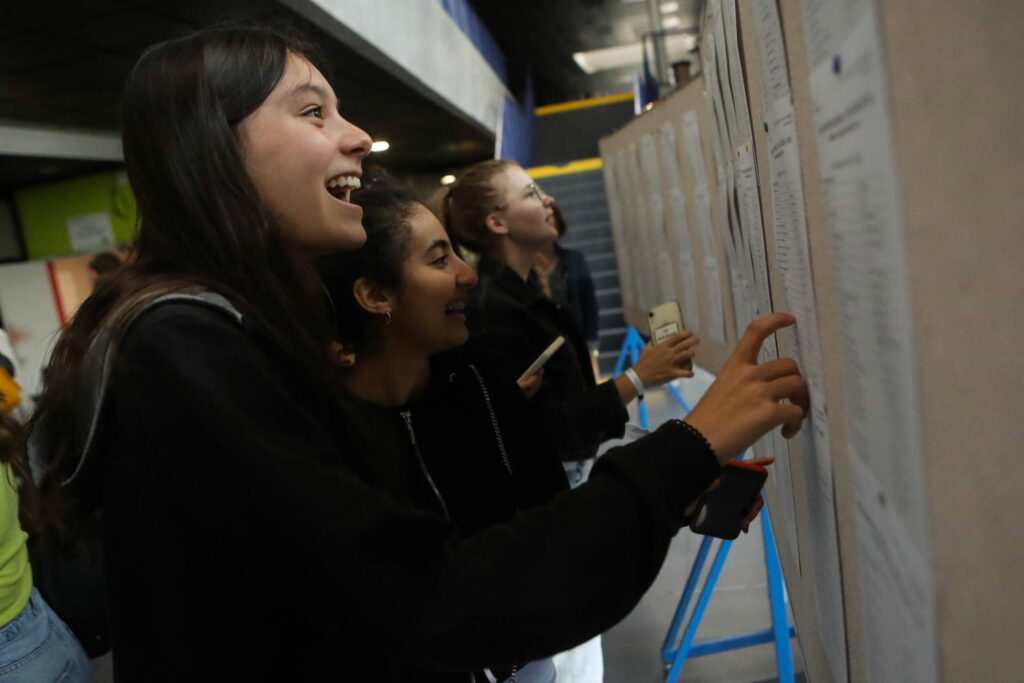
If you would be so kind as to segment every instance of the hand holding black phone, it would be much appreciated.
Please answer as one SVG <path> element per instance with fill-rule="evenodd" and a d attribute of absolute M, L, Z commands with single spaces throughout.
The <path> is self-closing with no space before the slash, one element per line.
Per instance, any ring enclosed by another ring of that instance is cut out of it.
<path fill-rule="evenodd" d="M 745 519 L 753 506 L 767 478 L 767 469 L 759 465 L 734 459 L 722 467 L 718 486 L 710 490 L 703 496 L 694 513 L 690 527 L 696 533 L 731 540 L 737 538 L 741 530 Z"/>

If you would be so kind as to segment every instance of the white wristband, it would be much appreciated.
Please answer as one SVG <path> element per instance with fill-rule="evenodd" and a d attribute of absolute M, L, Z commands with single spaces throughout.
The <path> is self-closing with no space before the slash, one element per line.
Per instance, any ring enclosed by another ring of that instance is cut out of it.
<path fill-rule="evenodd" d="M 637 393 L 637 397 L 641 399 L 644 397 L 644 385 L 633 368 L 627 368 L 623 373 L 632 383 Z"/>

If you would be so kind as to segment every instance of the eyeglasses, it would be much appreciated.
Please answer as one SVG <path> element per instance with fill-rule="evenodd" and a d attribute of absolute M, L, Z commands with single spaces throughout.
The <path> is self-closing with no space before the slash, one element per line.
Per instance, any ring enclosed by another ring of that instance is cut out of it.
<path fill-rule="evenodd" d="M 527 198 L 531 196 L 542 202 L 545 200 L 546 195 L 536 182 L 531 182 L 527 187 L 523 197 Z"/>
<path fill-rule="evenodd" d="M 528 199 L 532 197 L 543 203 L 545 200 L 546 194 L 536 182 L 532 182 L 526 186 L 522 195 L 522 199 Z M 508 203 L 495 207 L 494 211 L 499 211 L 506 208 L 510 205 Z"/>

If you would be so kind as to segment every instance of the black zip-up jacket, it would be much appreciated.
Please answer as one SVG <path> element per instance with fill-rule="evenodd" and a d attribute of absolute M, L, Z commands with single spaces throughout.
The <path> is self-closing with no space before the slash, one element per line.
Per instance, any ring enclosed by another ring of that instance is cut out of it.
<path fill-rule="evenodd" d="M 485 256 L 478 265 L 479 284 L 468 293 L 466 304 L 467 326 L 470 332 L 466 353 L 508 381 L 515 381 L 560 334 L 567 340 L 545 365 L 542 386 L 532 401 L 542 406 L 542 412 L 563 410 L 577 435 L 589 434 L 593 438 L 575 451 L 562 451 L 561 460 L 573 460 L 593 457 L 600 442 L 622 436 L 628 416 L 612 380 L 596 385 L 586 342 L 569 312 L 546 296 L 534 283 L 524 280 L 510 268 Z"/>
<path fill-rule="evenodd" d="M 445 515 L 463 532 L 474 532 L 510 519 L 516 511 L 546 503 L 569 486 L 557 456 L 560 450 L 574 443 L 568 430 L 557 431 L 558 427 L 527 402 L 519 388 L 469 363 L 458 351 L 438 355 L 431 359 L 431 380 L 423 394 L 404 406 L 386 407 L 355 400 L 346 401 L 336 427 L 350 441 L 371 443 L 375 447 L 361 451 L 362 458 L 353 458 L 353 465 L 365 480 L 391 493 L 399 501 Z"/>
<path fill-rule="evenodd" d="M 509 520 L 517 511 L 547 503 L 569 486 L 557 450 L 568 446 L 572 438 L 532 407 L 515 384 L 509 384 L 468 363 L 457 350 L 431 358 L 431 380 L 424 393 L 406 405 L 387 407 L 349 399 L 338 422 L 350 441 L 373 442 L 376 446 L 355 464 L 366 480 L 391 493 L 398 501 L 442 514 L 463 533 L 473 533 Z M 413 678 L 423 683 L 466 682 L 465 674 L 420 671 Z M 510 673 L 507 667 L 493 667 L 492 673 L 502 680 Z M 476 682 L 488 680 L 483 672 L 478 672 Z"/>
<path fill-rule="evenodd" d="M 610 451 L 595 467 L 588 484 L 477 533 L 462 532 L 444 516 L 403 501 L 370 480 L 360 465 L 375 452 L 385 457 L 388 434 L 367 434 L 365 443 L 337 429 L 334 408 L 253 325 L 241 324 L 222 312 L 194 304 L 168 303 L 142 314 L 119 343 L 97 447 L 102 504 L 116 680 L 121 681 L 408 681 L 421 669 L 455 672 L 540 658 L 571 647 L 607 629 L 630 611 L 654 578 L 687 507 L 719 474 L 716 458 L 683 427 L 670 422 L 639 442 Z"/>

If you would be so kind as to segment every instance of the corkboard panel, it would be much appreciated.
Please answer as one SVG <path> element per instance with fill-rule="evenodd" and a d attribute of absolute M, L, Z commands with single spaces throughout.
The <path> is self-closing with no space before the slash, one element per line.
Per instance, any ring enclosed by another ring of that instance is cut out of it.
<path fill-rule="evenodd" d="M 834 681 L 820 636 L 814 577 L 814 554 L 808 550 L 812 542 L 811 515 L 835 516 L 839 541 L 840 565 L 856 562 L 852 508 L 853 500 L 848 466 L 845 462 L 845 448 L 837 448 L 836 435 L 845 432 L 842 410 L 829 410 L 829 425 L 833 462 L 833 488 L 837 510 L 812 510 L 808 508 L 807 485 L 800 439 L 793 439 L 788 442 L 802 571 L 793 566 L 789 553 L 779 553 L 791 599 L 807 676 L 812 681 Z M 774 308 L 778 312 L 781 297 L 774 295 L 783 289 L 776 251 L 770 172 L 770 151 L 762 91 L 762 71 L 749 2 L 738 2 L 738 8 L 745 77 L 757 163 L 766 251 Z M 834 295 L 831 291 L 832 274 L 823 214 L 812 222 L 808 214 L 808 232 L 814 234 L 817 250 L 811 245 L 812 276 L 815 286 L 819 336 L 822 340 L 823 368 L 825 372 L 825 392 L 830 406 L 834 395 L 842 396 L 841 375 L 841 360 L 838 356 L 838 319 L 835 314 Z M 816 147 L 805 147 L 804 139 L 809 137 L 812 144 L 814 133 L 811 114 L 808 110 L 797 114 L 798 140 L 804 170 L 816 159 Z M 849 614 L 849 604 L 856 601 L 857 589 L 851 572 L 843 571 L 843 612 Z M 788 52 L 802 51 L 803 34 L 792 35 L 784 21 L 783 30 Z M 780 356 L 796 357 L 789 336 L 778 335 Z M 806 75 L 806 60 L 803 66 L 797 64 L 797 73 Z M 849 657 L 851 633 L 847 622 L 847 648 Z M 795 80 L 792 67 L 788 64 L 791 81 Z M 835 460 L 844 459 L 837 468 Z M 785 543 L 785 538 L 778 538 L 780 545 Z M 805 173 L 804 186 L 806 196 L 807 184 Z"/>
<path fill-rule="evenodd" d="M 1014 466 L 1024 439 L 1024 303 L 1024 191 L 1024 140 L 1021 136 L 1024 7 L 1008 0 L 979 3 L 936 3 L 919 0 L 888 0 L 879 6 L 889 68 L 888 76 L 913 314 L 919 400 L 926 463 L 932 559 L 936 588 L 940 672 L 944 680 L 1019 680 L 1024 670 L 1024 621 L 1020 618 L 1024 600 L 1024 469 Z"/>
<path fill-rule="evenodd" d="M 698 113 L 702 134 L 704 162 L 709 176 L 709 183 L 713 188 L 714 170 L 709 139 L 705 131 L 711 131 L 702 79 L 698 78 L 665 99 L 618 131 L 600 141 L 602 159 L 608 160 L 633 143 L 638 143 L 645 134 L 655 135 L 659 156 L 671 152 L 660 147 L 659 129 L 667 122 L 672 122 L 675 128 L 677 148 L 674 152 L 677 156 L 681 175 L 682 187 L 685 198 L 691 248 L 694 256 L 701 324 L 706 328 L 710 317 L 708 296 L 706 290 L 701 241 L 697 234 L 696 202 L 693 193 L 693 183 L 685 156 L 685 145 L 682 134 L 682 118 L 687 111 L 694 110 Z M 695 362 L 716 374 L 727 358 L 736 340 L 735 326 L 732 317 L 732 301 L 726 277 L 726 259 L 720 219 L 714 201 L 711 210 L 718 260 L 726 341 L 725 345 L 716 344 L 705 331 L 702 335 Z M 646 333 L 646 310 L 624 306 L 626 321 Z M 637 237 L 627 226 L 612 225 L 617 252 L 629 241 Z M 679 302 L 683 301 L 681 286 L 682 281 L 673 258 L 674 285 Z M 666 237 L 672 250 L 676 248 L 676 237 L 668 230 Z M 669 195 L 663 186 L 661 193 L 664 206 L 669 207 Z M 664 174 L 664 161 L 660 159 L 659 173 Z"/>
<path fill-rule="evenodd" d="M 1018 131 L 1024 104 L 1019 64 L 1024 63 L 1024 11 L 1015 3 L 927 3 L 923 0 L 876 0 L 884 58 L 910 299 L 917 401 L 922 431 L 931 564 L 934 578 L 940 680 L 1016 680 L 1024 669 L 1024 621 L 1018 616 L 1024 603 L 1024 505 L 1021 501 L 1024 471 L 1013 464 L 1024 437 L 1024 352 L 1024 193 L 1018 188 L 1024 175 L 1024 143 Z M 813 121 L 802 0 L 779 0 L 803 171 L 804 202 L 821 341 L 842 580 L 849 680 L 864 681 L 871 655 L 865 647 L 851 466 L 849 460 L 838 305 Z M 704 156 L 712 188 L 715 182 L 709 138 L 711 130 L 701 80 L 696 80 L 600 144 L 605 157 L 695 108 L 703 126 Z M 772 247 L 774 235 L 769 200 L 759 74 L 747 3 L 739 3 L 739 22 L 758 163 L 771 287 L 778 291 L 780 279 Z M 831 678 L 816 632 L 814 596 L 804 553 L 799 574 L 784 551 L 781 555 L 811 681 Z M 704 337 L 702 365 L 717 371 L 735 339 L 719 208 L 711 204 L 720 258 L 728 345 L 714 349 Z M 794 443 L 790 448 L 799 543 L 804 550 L 811 511 L 807 510 L 800 451 Z M 700 242 L 694 234 L 692 181 L 687 164 L 681 163 L 682 184 L 690 216 L 691 242 L 700 276 Z M 628 311 L 627 320 L 642 324 L 644 311 Z M 700 290 L 701 319 L 706 321 L 707 294 Z M 676 153 L 683 162 L 683 139 L 678 128 Z"/>

